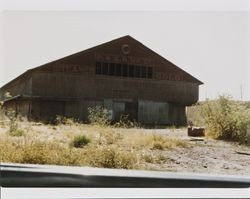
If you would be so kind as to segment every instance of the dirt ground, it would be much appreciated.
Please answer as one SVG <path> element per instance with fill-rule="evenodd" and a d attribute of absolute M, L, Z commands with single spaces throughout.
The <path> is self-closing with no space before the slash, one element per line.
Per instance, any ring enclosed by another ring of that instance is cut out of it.
<path fill-rule="evenodd" d="M 186 172 L 205 173 L 218 174 L 241 175 L 250 175 L 250 147 L 243 146 L 235 143 L 216 140 L 211 139 L 204 137 L 197 138 L 189 137 L 187 135 L 186 129 L 178 129 L 174 130 L 162 129 L 154 130 L 157 133 L 173 137 L 177 137 L 184 140 L 188 142 L 189 144 L 187 148 L 176 148 L 171 150 L 161 151 L 162 155 L 165 160 L 160 164 L 155 164 L 149 165 L 155 170 L 164 170 L 178 172 Z M 152 130 L 144 130 L 149 132 Z"/>

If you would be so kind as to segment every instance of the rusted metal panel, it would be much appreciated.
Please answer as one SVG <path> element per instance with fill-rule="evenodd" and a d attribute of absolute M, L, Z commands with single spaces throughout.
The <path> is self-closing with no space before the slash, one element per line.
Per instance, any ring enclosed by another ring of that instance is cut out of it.
<path fill-rule="evenodd" d="M 205 129 L 202 127 L 188 127 L 188 136 L 199 137 L 205 136 Z"/>

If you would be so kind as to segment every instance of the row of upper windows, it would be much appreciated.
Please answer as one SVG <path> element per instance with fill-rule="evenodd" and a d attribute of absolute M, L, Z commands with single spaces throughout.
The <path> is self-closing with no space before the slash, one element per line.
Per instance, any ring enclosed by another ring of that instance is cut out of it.
<path fill-rule="evenodd" d="M 124 64 L 110 63 L 96 62 L 96 69 L 95 73 L 97 74 L 115 76 L 129 77 L 142 78 L 152 78 L 153 74 L 153 70 L 152 67 L 135 65 L 128 64 Z"/>

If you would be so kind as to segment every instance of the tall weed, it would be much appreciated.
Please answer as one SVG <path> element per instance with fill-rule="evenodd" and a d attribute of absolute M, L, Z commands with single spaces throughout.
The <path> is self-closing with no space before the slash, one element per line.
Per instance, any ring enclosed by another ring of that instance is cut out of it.
<path fill-rule="evenodd" d="M 138 128 L 139 126 L 139 125 L 136 121 L 132 121 L 130 120 L 128 115 L 124 115 L 122 114 L 119 121 L 114 124 L 115 127 L 122 128 Z"/>
<path fill-rule="evenodd" d="M 97 106 L 95 107 L 89 107 L 88 110 L 88 119 L 91 124 L 105 126 L 110 125 L 110 121 L 111 122 L 109 118 L 108 110 L 102 107 Z"/>
<path fill-rule="evenodd" d="M 238 141 L 244 143 L 250 143 L 249 138 L 247 134 L 250 123 L 250 111 L 243 103 L 236 101 L 232 100 L 230 96 L 219 96 L 218 100 L 212 101 L 206 101 L 202 106 L 202 115 L 204 119 L 207 129 L 209 137 L 210 136 L 217 139 L 229 140 L 234 141 Z"/>

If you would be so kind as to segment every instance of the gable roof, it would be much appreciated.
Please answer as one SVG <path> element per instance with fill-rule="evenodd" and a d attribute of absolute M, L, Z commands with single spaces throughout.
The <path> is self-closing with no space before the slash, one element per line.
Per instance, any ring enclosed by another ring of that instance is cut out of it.
<path fill-rule="evenodd" d="M 193 78 L 193 82 L 200 84 L 198 85 L 205 84 L 187 72 L 180 68 L 176 65 L 165 58 L 154 51 L 146 46 L 142 43 L 132 37 L 128 35 L 125 37 L 130 37 L 128 38 L 132 39 L 138 43 L 144 48 L 148 50 L 157 56 L 162 59 L 166 62 L 170 64 L 177 69 L 183 72 L 189 76 L 191 77 L 192 80 Z"/>
<path fill-rule="evenodd" d="M 140 42 L 129 35 L 128 35 L 121 37 L 98 45 L 87 49 L 70 55 L 64 57 L 47 63 L 42 65 L 28 70 L 12 80 L 1 87 L 3 88 L 21 78 L 25 77 L 33 71 L 40 69 L 51 64 L 52 64 L 75 57 L 76 56 L 82 55 L 86 53 L 88 53 L 95 50 L 118 41 L 125 39 L 128 39 L 134 41 L 143 48 L 149 51 L 172 66 L 181 71 L 187 75 L 191 78 L 192 82 L 196 83 L 200 85 L 204 83 L 202 82 L 174 64 L 162 56 L 157 53 Z"/>

